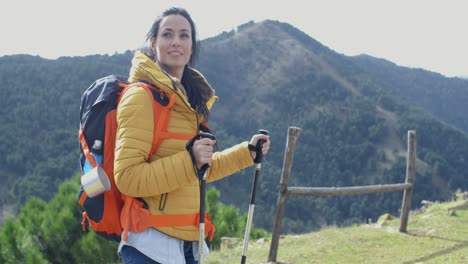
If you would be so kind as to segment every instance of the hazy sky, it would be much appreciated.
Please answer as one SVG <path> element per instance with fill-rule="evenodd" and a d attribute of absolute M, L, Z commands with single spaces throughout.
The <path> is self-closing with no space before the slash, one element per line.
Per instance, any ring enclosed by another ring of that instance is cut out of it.
<path fill-rule="evenodd" d="M 224 31 L 229 31 L 250 20 L 259 21 L 270 19 L 286 22 L 300 29 L 318 41 L 339 53 L 347 55 L 367 54 L 386 59 L 403 66 L 422 68 L 441 73 L 447 76 L 468 75 L 468 1 L 462 0 L 340 0 L 200 0 L 182 1 L 154 0 L 150 1 L 136 0 L 82 0 L 78 1 L 64 0 L 16 0 L 0 2 L 0 56 L 15 54 L 30 54 L 52 59 L 62 56 L 80 56 L 92 54 L 111 54 L 137 48 L 143 44 L 145 35 L 157 15 L 169 6 L 181 6 L 186 8 L 191 14 L 196 23 L 201 39 L 214 36 Z"/>

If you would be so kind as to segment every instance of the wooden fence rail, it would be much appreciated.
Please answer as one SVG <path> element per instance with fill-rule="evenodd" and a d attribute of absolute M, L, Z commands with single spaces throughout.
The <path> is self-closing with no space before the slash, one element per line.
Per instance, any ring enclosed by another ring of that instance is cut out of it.
<path fill-rule="evenodd" d="M 286 195 L 295 195 L 318 196 L 332 196 L 351 195 L 364 194 L 377 193 L 390 192 L 401 191 L 406 190 L 412 188 L 412 184 L 406 183 L 400 184 L 374 185 L 365 186 L 349 187 L 337 187 L 325 188 L 319 187 L 315 188 L 307 187 L 288 187 Z"/>
<path fill-rule="evenodd" d="M 277 254 L 279 243 L 281 224 L 284 213 L 285 200 L 288 195 L 317 196 L 329 196 L 352 195 L 378 193 L 404 191 L 400 219 L 400 232 L 407 232 L 407 225 L 409 213 L 411 205 L 411 200 L 415 173 L 416 151 L 416 135 L 415 131 L 408 131 L 407 161 L 406 176 L 405 183 L 394 184 L 376 185 L 348 187 L 333 187 L 329 188 L 321 187 L 288 187 L 288 181 L 291 171 L 294 151 L 301 129 L 297 127 L 289 127 L 281 176 L 279 194 L 277 204 L 277 212 L 273 229 L 272 239 L 269 252 L 268 263 L 276 263 Z"/>

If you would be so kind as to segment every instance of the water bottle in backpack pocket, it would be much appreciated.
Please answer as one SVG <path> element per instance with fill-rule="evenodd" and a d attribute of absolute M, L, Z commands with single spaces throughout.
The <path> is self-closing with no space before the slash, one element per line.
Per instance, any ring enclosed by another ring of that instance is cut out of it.
<path fill-rule="evenodd" d="M 103 168 L 101 167 L 103 155 L 102 141 L 98 140 L 95 140 L 91 152 L 94 159 L 97 165 L 93 168 L 87 159 L 85 162 L 83 168 L 84 175 L 82 175 L 81 180 L 81 185 L 86 193 L 88 197 L 92 198 L 97 196 L 111 189 L 111 184 L 107 175 Z"/>
<path fill-rule="evenodd" d="M 94 142 L 93 147 L 92 145 L 91 153 L 97 163 L 102 164 L 103 156 L 103 150 L 102 141 L 97 139 Z M 85 160 L 83 168 L 83 174 L 86 174 L 88 171 L 92 169 L 92 167 L 88 160 L 85 159 Z"/>

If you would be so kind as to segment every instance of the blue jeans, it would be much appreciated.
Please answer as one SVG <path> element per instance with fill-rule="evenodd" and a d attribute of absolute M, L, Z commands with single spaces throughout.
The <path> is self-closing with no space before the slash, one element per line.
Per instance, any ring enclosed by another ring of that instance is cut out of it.
<path fill-rule="evenodd" d="M 142 253 L 133 247 L 125 245 L 122 248 L 119 255 L 120 255 L 124 264 L 160 264 L 160 263 L 153 260 Z M 183 249 L 184 247 L 184 253 L 186 264 L 198 264 L 198 261 L 195 261 L 192 248 L 192 242 L 184 242 Z"/>

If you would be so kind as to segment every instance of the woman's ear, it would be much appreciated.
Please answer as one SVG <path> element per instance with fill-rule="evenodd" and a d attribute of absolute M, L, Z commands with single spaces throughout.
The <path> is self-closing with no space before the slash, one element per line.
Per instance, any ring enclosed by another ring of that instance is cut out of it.
<path fill-rule="evenodd" d="M 152 51 L 156 53 L 156 46 L 155 48 L 156 44 L 156 39 L 155 37 L 151 37 L 150 42 L 151 47 Z"/>

